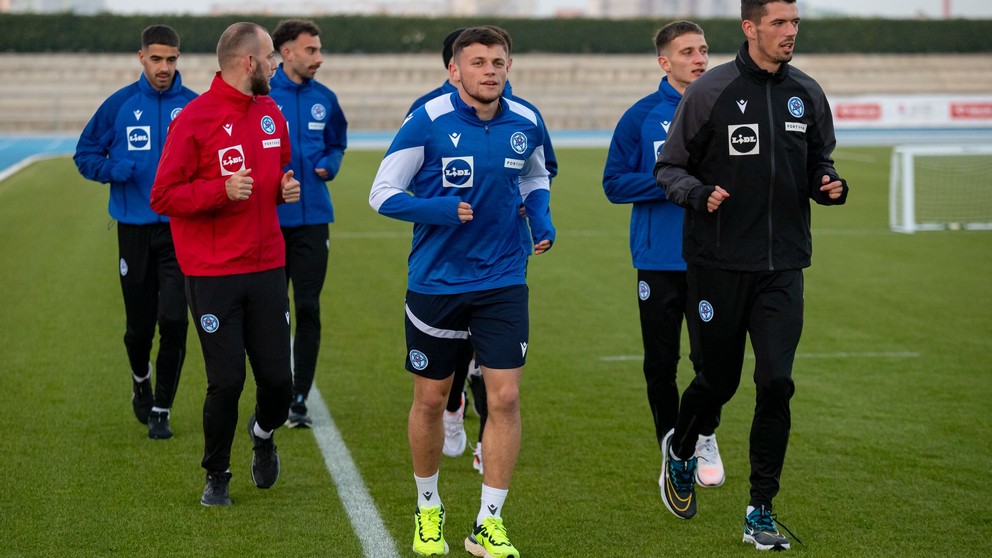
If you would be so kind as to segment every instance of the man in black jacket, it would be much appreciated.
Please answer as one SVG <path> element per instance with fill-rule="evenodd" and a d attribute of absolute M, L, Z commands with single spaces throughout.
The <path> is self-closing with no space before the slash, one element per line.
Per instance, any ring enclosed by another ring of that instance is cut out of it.
<path fill-rule="evenodd" d="M 836 143 L 830 110 L 824 92 L 814 80 L 790 65 L 800 20 L 795 0 L 741 0 L 742 28 L 747 39 L 735 60 L 708 71 L 687 89 L 655 168 L 655 177 L 670 201 L 685 207 L 683 255 L 687 262 L 689 332 L 700 349 L 703 367 L 683 394 L 675 433 L 665 438 L 665 506 L 678 517 L 689 520 L 696 514 L 693 455 L 699 427 L 729 401 L 740 383 L 746 336 L 750 334 L 755 360 L 756 407 L 750 435 L 751 491 L 744 524 L 744 540 L 763 550 L 789 548 L 789 539 L 779 534 L 771 515 L 772 500 L 777 493 L 791 425 L 789 402 L 794 390 L 792 367 L 803 324 L 803 269 L 811 265 L 810 198 L 822 205 L 844 204 L 849 189 L 834 169 L 831 154 Z"/>

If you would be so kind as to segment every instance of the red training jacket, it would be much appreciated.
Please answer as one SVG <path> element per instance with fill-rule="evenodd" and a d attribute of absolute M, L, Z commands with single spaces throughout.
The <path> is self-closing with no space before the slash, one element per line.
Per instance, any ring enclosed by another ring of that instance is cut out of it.
<path fill-rule="evenodd" d="M 274 101 L 269 96 L 247 96 L 223 81 L 218 71 L 207 92 L 188 103 L 172 123 L 166 140 L 151 194 L 151 208 L 157 212 L 170 217 L 177 258 L 183 273 L 189 276 L 219 276 L 264 271 L 285 266 L 285 247 L 275 206 L 283 202 L 281 194 L 282 169 L 291 159 L 291 149 L 286 121 Z M 228 198 L 225 186 L 226 178 L 242 169 L 250 169 L 254 187 L 248 201 L 233 201 Z"/>

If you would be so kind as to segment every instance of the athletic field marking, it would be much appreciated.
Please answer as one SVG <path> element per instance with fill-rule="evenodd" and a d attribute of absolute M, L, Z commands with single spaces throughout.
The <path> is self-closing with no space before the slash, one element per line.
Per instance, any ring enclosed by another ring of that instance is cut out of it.
<path fill-rule="evenodd" d="M 796 353 L 796 359 L 837 359 L 860 358 L 916 358 L 921 356 L 919 352 L 901 351 L 894 352 L 843 352 L 821 353 Z M 634 361 L 643 360 L 643 355 L 617 355 L 613 356 L 601 356 L 600 361 Z M 749 353 L 744 355 L 746 359 L 754 359 L 754 355 Z"/>
<path fill-rule="evenodd" d="M 385 526 L 357 468 L 328 410 L 316 385 L 313 385 L 308 400 L 308 406 L 313 422 L 313 433 L 340 497 L 343 502 L 349 502 L 344 506 L 354 531 L 362 545 L 364 558 L 400 558 L 395 545 Z"/>

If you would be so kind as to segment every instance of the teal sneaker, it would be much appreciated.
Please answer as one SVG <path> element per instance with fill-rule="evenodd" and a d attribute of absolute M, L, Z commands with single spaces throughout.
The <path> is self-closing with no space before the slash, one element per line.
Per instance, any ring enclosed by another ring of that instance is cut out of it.
<path fill-rule="evenodd" d="M 754 544 L 757 550 L 788 550 L 790 546 L 789 538 L 781 535 L 777 528 L 775 520 L 769 508 L 762 506 L 751 511 L 746 515 L 744 522 L 743 542 Z"/>
<path fill-rule="evenodd" d="M 662 474 L 659 480 L 663 501 L 667 509 L 676 516 L 682 519 L 692 519 L 696 513 L 695 479 L 697 464 L 696 456 L 686 460 L 672 459 L 670 450 L 673 431 L 671 431 L 663 438 L 663 461 Z"/>
<path fill-rule="evenodd" d="M 474 556 L 481 558 L 520 558 L 520 553 L 508 539 L 506 529 L 501 518 L 493 517 L 488 517 L 479 525 L 475 526 L 474 531 L 465 540 L 465 549 Z"/>
<path fill-rule="evenodd" d="M 436 557 L 446 555 L 450 549 L 443 536 L 443 528 L 445 520 L 445 513 L 442 505 L 427 507 L 418 507 L 415 512 L 415 531 L 412 549 L 418 556 Z"/>

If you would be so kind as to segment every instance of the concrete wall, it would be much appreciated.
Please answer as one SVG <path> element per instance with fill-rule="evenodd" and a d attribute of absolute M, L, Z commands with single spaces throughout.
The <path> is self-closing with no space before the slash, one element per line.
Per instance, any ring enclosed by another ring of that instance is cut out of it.
<path fill-rule="evenodd" d="M 79 132 L 101 102 L 116 89 L 137 79 L 141 69 L 136 55 L 52 54 L 0 54 L 0 133 L 23 132 Z M 612 129 L 624 110 L 638 99 L 656 88 L 662 74 L 653 55 L 552 55 L 530 54 L 515 56 L 510 76 L 515 93 L 539 106 L 551 130 L 586 129 Z M 974 55 L 798 55 L 793 64 L 817 79 L 829 95 L 961 93 L 987 93 L 992 91 L 992 54 Z M 443 83 L 447 75 L 438 55 L 329 55 L 317 77 L 337 93 L 352 130 L 396 130 L 413 99 Z M 205 91 L 216 70 L 215 56 L 184 54 L 178 63 L 185 84 L 195 91 Z M 711 66 L 731 59 L 727 55 L 711 58 Z"/>

